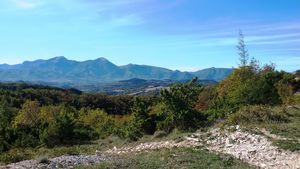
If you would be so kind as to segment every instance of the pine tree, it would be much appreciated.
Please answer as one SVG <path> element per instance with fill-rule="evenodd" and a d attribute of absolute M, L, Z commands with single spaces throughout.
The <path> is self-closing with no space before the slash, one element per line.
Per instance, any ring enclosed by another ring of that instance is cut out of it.
<path fill-rule="evenodd" d="M 240 31 L 239 34 L 238 43 L 237 47 L 239 56 L 240 56 L 239 61 L 240 59 L 240 63 L 239 65 L 240 67 L 244 67 L 247 66 L 249 58 L 249 54 L 244 40 L 244 35 L 242 31 Z"/>

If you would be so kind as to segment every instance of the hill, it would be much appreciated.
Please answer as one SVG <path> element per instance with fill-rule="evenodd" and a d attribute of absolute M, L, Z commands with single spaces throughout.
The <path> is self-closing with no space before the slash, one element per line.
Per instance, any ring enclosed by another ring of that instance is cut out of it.
<path fill-rule="evenodd" d="M 79 86 L 73 86 L 76 88 L 83 91 L 92 92 L 99 92 L 104 93 L 110 95 L 121 95 L 125 94 L 130 95 L 158 95 L 160 90 L 164 88 L 167 88 L 173 84 L 186 82 L 186 80 L 172 80 L 168 79 L 162 80 L 148 80 L 142 79 L 134 78 L 132 79 L 119 81 L 110 83 L 100 84 L 83 85 Z M 198 80 L 198 83 L 206 86 L 207 85 L 217 84 L 217 82 L 213 80 Z"/>

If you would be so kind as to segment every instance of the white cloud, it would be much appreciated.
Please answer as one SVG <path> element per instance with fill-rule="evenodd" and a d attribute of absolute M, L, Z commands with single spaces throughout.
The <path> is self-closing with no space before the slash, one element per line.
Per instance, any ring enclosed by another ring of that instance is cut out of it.
<path fill-rule="evenodd" d="M 17 8 L 24 9 L 32 9 L 38 7 L 40 4 L 41 6 L 41 0 L 40 1 L 36 0 L 14 0 L 12 1 Z"/>
<path fill-rule="evenodd" d="M 111 22 L 112 26 L 118 27 L 121 26 L 128 26 L 139 25 L 143 23 L 143 22 L 142 18 L 136 15 L 132 14 L 130 15 L 124 16 L 113 18 L 112 18 L 110 22 Z"/>

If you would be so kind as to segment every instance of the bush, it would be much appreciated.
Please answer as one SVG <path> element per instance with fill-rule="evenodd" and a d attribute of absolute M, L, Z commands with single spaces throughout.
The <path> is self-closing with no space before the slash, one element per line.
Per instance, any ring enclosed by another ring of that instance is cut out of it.
<path fill-rule="evenodd" d="M 282 79 L 275 84 L 277 85 L 275 85 L 277 89 L 281 99 L 284 104 L 291 104 L 293 101 L 293 96 L 297 89 L 296 88 L 297 81 L 295 80 L 295 76 L 291 74 L 286 74 L 288 73 L 284 74 Z"/>
<path fill-rule="evenodd" d="M 165 89 L 161 91 L 162 114 L 159 114 L 165 119 L 158 123 L 158 129 L 163 130 L 169 132 L 175 127 L 181 130 L 191 130 L 195 129 L 201 125 L 205 119 L 203 115 L 195 109 L 197 100 L 199 93 L 203 90 L 202 86 L 197 84 L 197 78 L 196 78 L 187 83 L 181 84 L 176 84 L 170 87 L 170 89 Z"/>
<path fill-rule="evenodd" d="M 12 149 L 8 151 L 8 152 L 0 154 L 0 161 L 4 163 L 12 163 L 19 162 L 19 161 L 31 159 L 34 155 L 32 154 L 34 153 L 25 149 L 22 150 L 18 149 Z"/>
<path fill-rule="evenodd" d="M 248 105 L 265 104 L 274 105 L 279 103 L 280 101 L 275 85 L 280 79 L 280 73 L 276 72 L 261 72 L 251 67 L 246 67 L 234 70 L 232 74 L 227 78 L 220 83 L 217 88 L 218 97 L 226 99 L 229 104 L 233 106 L 234 105 Z"/>
<path fill-rule="evenodd" d="M 235 105 L 230 104 L 225 98 L 224 98 L 216 97 L 218 98 L 214 98 L 209 105 L 209 108 L 206 110 L 202 112 L 207 116 L 208 122 L 214 122 L 217 120 L 222 120 L 226 118 L 229 115 L 237 111 L 238 110 L 240 105 L 235 104 Z"/>
<path fill-rule="evenodd" d="M 242 108 L 237 112 L 229 116 L 227 120 L 227 123 L 231 125 L 242 124 L 249 124 L 272 123 L 276 123 L 287 122 L 289 121 L 287 112 L 286 112 L 285 108 L 273 109 L 275 108 L 271 109 L 270 107 L 255 105 L 257 106 L 246 106 Z"/>
<path fill-rule="evenodd" d="M 85 108 L 80 110 L 79 120 L 78 121 L 83 124 L 86 128 L 90 128 L 95 132 L 96 136 L 95 137 L 93 133 L 91 136 L 91 137 L 96 138 L 104 138 L 112 134 L 115 126 L 114 123 L 114 119 L 105 112 L 104 110 L 98 109 L 90 110 L 92 109 L 90 109 Z"/>
<path fill-rule="evenodd" d="M 143 101 L 136 97 L 134 100 L 134 102 L 132 110 L 133 114 L 132 115 L 132 119 L 128 124 L 125 129 L 124 134 L 125 137 L 130 139 L 131 140 L 136 140 L 141 137 L 145 134 L 153 134 L 154 130 L 155 132 L 155 127 L 156 127 L 154 122 L 149 114 L 150 110 L 146 104 Z"/>
<path fill-rule="evenodd" d="M 11 134 L 10 123 L 12 119 L 13 114 L 14 114 L 12 110 L 9 107 L 6 101 L 0 103 L 0 153 L 9 149 L 10 145 L 9 141 L 10 139 Z"/>
<path fill-rule="evenodd" d="M 60 110 L 59 111 L 52 122 L 44 124 L 45 126 L 39 136 L 40 136 L 41 143 L 43 143 L 50 147 L 52 147 L 56 145 L 68 144 L 72 144 L 87 140 L 90 140 L 89 134 L 84 130 L 88 128 L 85 128 L 81 126 L 82 125 L 76 123 L 76 119 L 75 118 L 76 114 L 76 110 L 71 107 L 65 106 L 60 106 Z"/>
<path fill-rule="evenodd" d="M 294 101 L 293 96 L 296 90 L 298 85 L 294 75 L 285 72 L 281 72 L 275 71 L 274 65 L 266 65 L 261 68 L 254 64 L 253 65 L 245 66 L 234 70 L 230 76 L 225 79 L 218 85 L 216 89 L 217 97 L 213 98 L 205 112 L 209 117 L 210 121 L 211 120 L 222 118 L 228 116 L 239 109 L 244 106 L 251 105 L 268 105 L 272 106 L 277 105 L 282 103 L 289 104 L 296 101 Z M 242 111 L 246 109 L 240 110 Z"/>
<path fill-rule="evenodd" d="M 203 111 L 207 110 L 212 102 L 217 96 L 217 94 L 215 86 L 208 86 L 204 88 L 203 91 L 201 91 L 198 97 L 198 98 L 195 108 L 199 111 Z"/>
<path fill-rule="evenodd" d="M 294 104 L 300 104 L 300 93 L 296 93 L 296 95 L 295 93 L 292 99 Z"/>

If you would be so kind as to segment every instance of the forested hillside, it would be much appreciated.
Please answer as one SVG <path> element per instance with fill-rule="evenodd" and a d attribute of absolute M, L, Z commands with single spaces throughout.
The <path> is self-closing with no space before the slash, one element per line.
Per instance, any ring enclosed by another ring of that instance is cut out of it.
<path fill-rule="evenodd" d="M 0 149 L 2 153 L 17 148 L 44 146 L 51 147 L 61 145 L 77 144 L 81 142 L 104 138 L 110 135 L 116 135 L 120 137 L 136 140 L 146 134 L 152 134 L 157 130 L 162 130 L 167 133 L 171 132 L 174 128 L 184 131 L 189 131 L 209 125 L 220 119 L 225 119 L 234 124 L 253 120 L 257 121 L 264 120 L 280 122 L 286 121 L 285 114 L 272 112 L 266 107 L 274 105 L 287 105 L 299 103 L 299 95 L 295 94 L 299 89 L 300 85 L 295 75 L 289 73 L 276 71 L 272 66 L 267 65 L 261 68 L 254 65 L 248 65 L 235 70 L 227 79 L 216 85 L 204 87 L 196 83 L 196 78 L 187 83 L 173 85 L 168 89 L 163 89 L 158 97 L 109 96 L 98 94 L 86 94 L 74 89 L 68 90 L 37 85 L 15 84 L 0 84 L 0 91 L 0 125 Z M 247 110 L 256 111 L 267 114 L 249 114 Z M 251 110 L 244 106 L 262 105 Z"/>
<path fill-rule="evenodd" d="M 29 158 L 22 151 L 27 148 L 34 149 L 44 147 L 50 148 L 60 146 L 68 146 L 86 143 L 96 140 L 114 136 L 131 141 L 137 141 L 145 135 L 151 135 L 157 132 L 164 136 L 176 130 L 183 132 L 188 132 L 206 128 L 213 125 L 240 125 L 253 126 L 262 125 L 267 128 L 274 124 L 273 129 L 290 135 L 292 131 L 299 132 L 297 111 L 292 113 L 288 112 L 286 107 L 300 104 L 300 91 L 299 71 L 292 73 L 276 70 L 273 64 L 260 66 L 257 60 L 253 59 L 249 61 L 248 54 L 242 39 L 240 39 L 239 53 L 240 57 L 240 65 L 229 76 L 219 83 L 206 86 L 197 83 L 198 79 L 194 78 L 188 82 L 174 84 L 168 88 L 162 89 L 159 96 L 140 96 L 136 97 L 124 95 L 120 96 L 109 96 L 101 94 L 85 93 L 75 89 L 63 89 L 44 86 L 13 83 L 0 84 L 0 153 L 0 161 L 7 162 L 18 161 Z M 298 150 L 299 146 L 297 142 L 298 136 L 296 135 L 296 141 L 291 143 L 286 149 Z M 286 143 L 279 143 L 284 148 Z M 284 127 L 279 130 L 276 126 Z"/>

